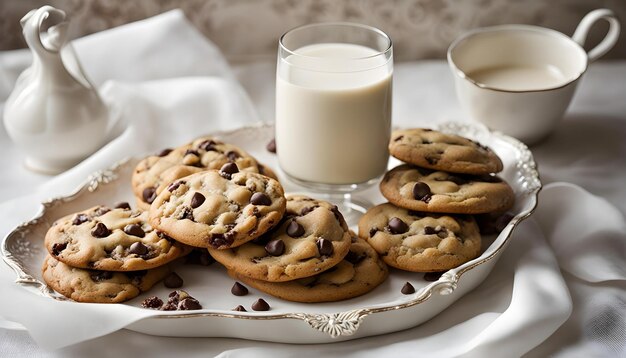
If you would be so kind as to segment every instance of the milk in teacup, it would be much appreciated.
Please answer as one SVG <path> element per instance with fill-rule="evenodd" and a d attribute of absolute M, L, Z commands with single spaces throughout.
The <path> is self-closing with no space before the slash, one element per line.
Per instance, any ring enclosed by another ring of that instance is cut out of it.
<path fill-rule="evenodd" d="M 471 78 L 478 83 L 494 88 L 511 91 L 524 91 L 548 88 L 554 88 L 562 85 L 568 82 L 566 77 L 557 67 L 548 65 L 540 66 L 521 66 L 507 66 L 489 67 L 477 70 L 467 73 L 467 76 Z"/>
<path fill-rule="evenodd" d="M 324 43 L 301 47 L 294 52 L 299 56 L 292 55 L 283 60 L 289 62 L 282 72 L 277 74 L 276 137 L 278 156 L 281 168 L 292 177 L 311 182 L 331 184 L 349 184 L 365 182 L 383 173 L 387 165 L 391 115 L 391 74 L 384 59 L 377 57 L 359 61 L 356 67 L 346 67 L 346 58 L 361 58 L 378 54 L 375 50 L 361 45 L 337 43 Z"/>

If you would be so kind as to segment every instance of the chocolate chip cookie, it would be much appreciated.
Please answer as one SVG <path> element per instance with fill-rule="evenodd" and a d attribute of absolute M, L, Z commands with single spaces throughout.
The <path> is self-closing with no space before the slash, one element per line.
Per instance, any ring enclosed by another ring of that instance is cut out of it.
<path fill-rule="evenodd" d="M 409 165 L 401 165 L 386 173 L 380 185 L 381 192 L 389 201 L 398 206 L 413 210 L 431 212 L 447 213 L 476 214 L 507 210 L 513 205 L 515 196 L 510 186 L 498 177 L 493 175 L 471 176 L 430 170 Z"/>
<path fill-rule="evenodd" d="M 184 177 L 173 182 L 157 196 L 150 208 L 150 221 L 153 226 L 176 240 L 195 247 L 209 247 L 222 250 L 241 245 L 263 234 L 279 222 L 283 215 L 286 203 L 282 186 L 275 180 L 257 173 L 246 171 L 240 171 L 235 163 L 229 161 L 219 170 L 211 170 Z"/>
<path fill-rule="evenodd" d="M 138 163 L 133 173 L 132 180 L 133 191 L 140 208 L 146 210 L 159 193 L 172 181 L 191 174 L 210 169 L 219 169 L 225 164 L 231 162 L 235 163 L 241 171 L 247 171 L 264 174 L 276 179 L 275 175 L 272 170 L 260 164 L 252 156 L 239 147 L 220 141 L 213 137 L 208 136 L 199 138 L 190 143 L 174 149 L 165 149 L 156 155 L 147 157 Z"/>
<path fill-rule="evenodd" d="M 469 139 L 456 135 L 442 133 L 434 130 L 416 128 L 393 131 L 389 147 L 390 154 L 402 161 L 422 167 L 454 173 L 461 173 L 479 175 L 500 172 L 503 168 L 500 158 L 489 148 Z"/>
<path fill-rule="evenodd" d="M 287 196 L 287 207 L 285 216 L 281 222 L 275 229 L 258 239 L 231 250 L 209 250 L 214 259 L 239 275 L 265 281 L 278 282 L 288 281 L 315 275 L 332 267 L 340 262 L 348 253 L 351 244 L 351 240 L 348 227 L 342 215 L 335 206 L 327 202 L 299 195 Z"/>
<path fill-rule="evenodd" d="M 75 301 L 97 303 L 117 303 L 129 300 L 148 290 L 169 273 L 169 269 L 167 265 L 148 270 L 140 271 L 118 272 L 91 270 L 71 267 L 47 255 L 42 268 L 43 279 L 52 289 Z"/>
<path fill-rule="evenodd" d="M 238 274 L 234 271 L 229 271 L 229 275 L 259 290 L 282 299 L 298 302 L 329 302 L 343 300 L 359 296 L 371 291 L 384 281 L 388 275 L 387 266 L 382 262 L 374 249 L 364 240 L 354 237 L 349 252 L 343 260 L 331 268 L 319 274 L 309 277 L 287 282 L 270 282 L 254 279 Z"/>
<path fill-rule="evenodd" d="M 359 236 L 364 239 L 377 251 L 388 265 L 404 270 L 418 272 L 429 272 L 444 271 L 458 266 L 478 256 L 481 248 L 481 238 L 478 227 L 473 217 L 468 215 L 461 216 L 432 214 L 412 211 L 397 207 L 389 203 L 385 203 L 372 208 L 359 220 Z"/>
<path fill-rule="evenodd" d="M 58 220 L 48 231 L 45 238 L 45 245 L 49 253 L 58 260 L 73 267 L 113 271 L 130 271 L 150 269 L 167 263 L 190 252 L 190 248 L 153 229 L 147 222 L 148 212 L 130 210 L 130 206 L 112 209 L 104 206 L 97 206 L 84 211 L 66 216 Z"/>

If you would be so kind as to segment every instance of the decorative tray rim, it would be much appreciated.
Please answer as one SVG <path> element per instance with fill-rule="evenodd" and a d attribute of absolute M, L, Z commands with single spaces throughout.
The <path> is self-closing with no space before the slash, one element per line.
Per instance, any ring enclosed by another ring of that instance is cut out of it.
<path fill-rule="evenodd" d="M 191 313 L 155 313 L 143 318 L 185 318 L 208 317 L 233 318 L 249 320 L 267 320 L 290 319 L 302 320 L 317 330 L 328 334 L 332 337 L 353 335 L 358 329 L 364 318 L 374 314 L 411 307 L 425 302 L 436 293 L 448 295 L 454 292 L 462 276 L 469 271 L 495 258 L 507 245 L 515 228 L 536 210 L 538 195 L 542 187 L 536 163 L 531 152 L 526 145 L 516 139 L 495 131 L 491 131 L 484 126 L 474 122 L 446 122 L 436 125 L 437 130 L 475 138 L 481 135 L 492 136 L 512 146 L 517 152 L 516 165 L 525 194 L 533 200 L 530 209 L 523 211 L 514 217 L 500 234 L 507 235 L 488 256 L 482 257 L 489 249 L 479 257 L 444 273 L 439 279 L 422 288 L 414 299 L 398 304 L 367 307 L 332 313 L 258 313 L 254 312 L 226 313 L 222 311 Z M 26 272 L 23 265 L 17 260 L 8 247 L 8 242 L 18 236 L 26 235 L 29 227 L 38 224 L 50 209 L 74 200 L 86 192 L 94 192 L 104 185 L 112 183 L 117 179 L 119 170 L 134 158 L 128 157 L 108 168 L 97 171 L 89 176 L 84 184 L 68 195 L 54 198 L 42 202 L 38 214 L 31 219 L 20 224 L 4 237 L 0 249 L 3 260 L 16 274 L 15 284 L 37 288 L 40 295 L 58 300 L 70 300 L 53 291 L 47 285 Z M 261 129 L 274 126 L 273 122 L 258 122 L 230 130 L 212 132 L 213 135 L 222 136 L 245 130 Z"/>

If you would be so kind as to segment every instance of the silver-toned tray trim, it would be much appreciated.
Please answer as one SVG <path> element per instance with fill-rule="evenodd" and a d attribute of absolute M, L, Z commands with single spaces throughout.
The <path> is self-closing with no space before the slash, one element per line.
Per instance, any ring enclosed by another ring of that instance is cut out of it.
<path fill-rule="evenodd" d="M 219 312 L 156 314 L 144 318 L 177 318 L 216 317 L 255 320 L 297 319 L 305 322 L 314 329 L 326 333 L 332 337 L 355 335 L 365 317 L 378 313 L 408 308 L 425 302 L 436 293 L 443 295 L 448 295 L 454 292 L 463 274 L 495 258 L 507 245 L 513 231 L 521 222 L 533 213 L 537 205 L 537 196 L 542 187 L 537 167 L 531 152 L 526 145 L 518 140 L 498 132 L 491 132 L 484 126 L 474 123 L 446 122 L 436 127 L 440 131 L 457 134 L 478 140 L 485 136 L 495 137 L 507 143 L 516 149 L 518 158 L 516 158 L 517 168 L 525 192 L 534 202 L 532 208 L 526 212 L 513 218 L 504 230 L 510 228 L 501 244 L 490 254 L 475 262 L 469 262 L 446 272 L 436 281 L 421 289 L 415 298 L 405 303 L 390 306 L 363 308 L 333 313 L 289 313 L 264 315 L 240 313 L 235 314 Z M 111 185 L 118 177 L 118 173 L 123 166 L 129 163 L 130 157 L 115 164 L 110 168 L 98 171 L 88 177 L 85 183 L 73 193 L 67 196 L 55 198 L 43 202 L 39 213 L 32 219 L 19 225 L 4 238 L 0 247 L 3 260 L 17 275 L 15 282 L 23 286 L 31 286 L 37 289 L 40 295 L 58 300 L 70 300 L 51 289 L 43 282 L 26 273 L 24 267 L 11 252 L 11 244 L 29 234 L 30 227 L 45 219 L 46 210 L 76 199 L 85 192 L 94 192 L 106 185 Z M 273 127 L 273 123 L 264 123 L 260 122 L 229 131 L 214 132 L 216 136 L 227 135 L 237 131 Z"/>

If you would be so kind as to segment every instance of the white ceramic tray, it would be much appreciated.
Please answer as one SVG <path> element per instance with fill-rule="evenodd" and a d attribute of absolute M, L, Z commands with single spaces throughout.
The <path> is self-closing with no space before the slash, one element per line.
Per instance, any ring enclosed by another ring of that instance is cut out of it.
<path fill-rule="evenodd" d="M 446 272 L 435 282 L 425 281 L 424 274 L 392 270 L 389 278 L 373 291 L 361 297 L 334 303 L 305 304 L 284 301 L 251 289 L 247 296 L 235 297 L 230 292 L 233 281 L 219 264 L 201 266 L 180 264 L 174 268 L 185 280 L 184 289 L 199 300 L 204 309 L 200 311 L 180 311 L 168 312 L 148 310 L 140 307 L 142 300 L 149 296 L 166 297 L 170 290 L 159 284 L 150 291 L 124 304 L 142 311 L 143 318 L 129 325 L 128 329 L 154 335 L 196 337 L 230 337 L 290 343 L 319 343 L 352 339 L 397 331 L 418 325 L 441 312 L 485 279 L 508 243 L 512 231 L 519 222 L 529 216 L 535 208 L 541 184 L 531 152 L 519 141 L 501 134 L 489 132 L 485 127 L 468 123 L 447 123 L 439 126 L 439 130 L 469 137 L 491 147 L 503 160 L 505 169 L 501 174 L 512 186 L 516 195 L 516 204 L 512 211 L 516 215 L 498 236 L 485 238 L 481 256 L 461 266 Z M 4 261 L 12 267 L 17 274 L 16 283 L 37 294 L 60 300 L 66 299 L 48 288 L 41 280 L 40 268 L 45 254 L 43 240 L 46 232 L 56 218 L 99 204 L 112 205 L 121 201 L 133 202 L 130 186 L 130 177 L 138 159 L 132 158 L 110 169 L 97 172 L 89 177 L 85 185 L 69 196 L 50 200 L 44 203 L 38 216 L 14 229 L 4 240 L 1 247 Z M 273 136 L 273 125 L 263 124 L 215 134 L 224 140 L 240 146 L 254 155 L 263 163 L 278 170 L 277 160 L 274 155 L 266 151 L 265 145 Z M 272 306 L 268 312 L 236 312 L 231 310 L 240 304 L 247 308 L 260 296 Z M 360 194 L 374 203 L 384 202 L 375 186 Z M 404 295 L 399 291 L 407 280 L 415 286 L 416 294 Z M 302 191 L 281 178 L 287 191 Z M 397 163 L 393 159 L 389 165 L 394 167 Z"/>

